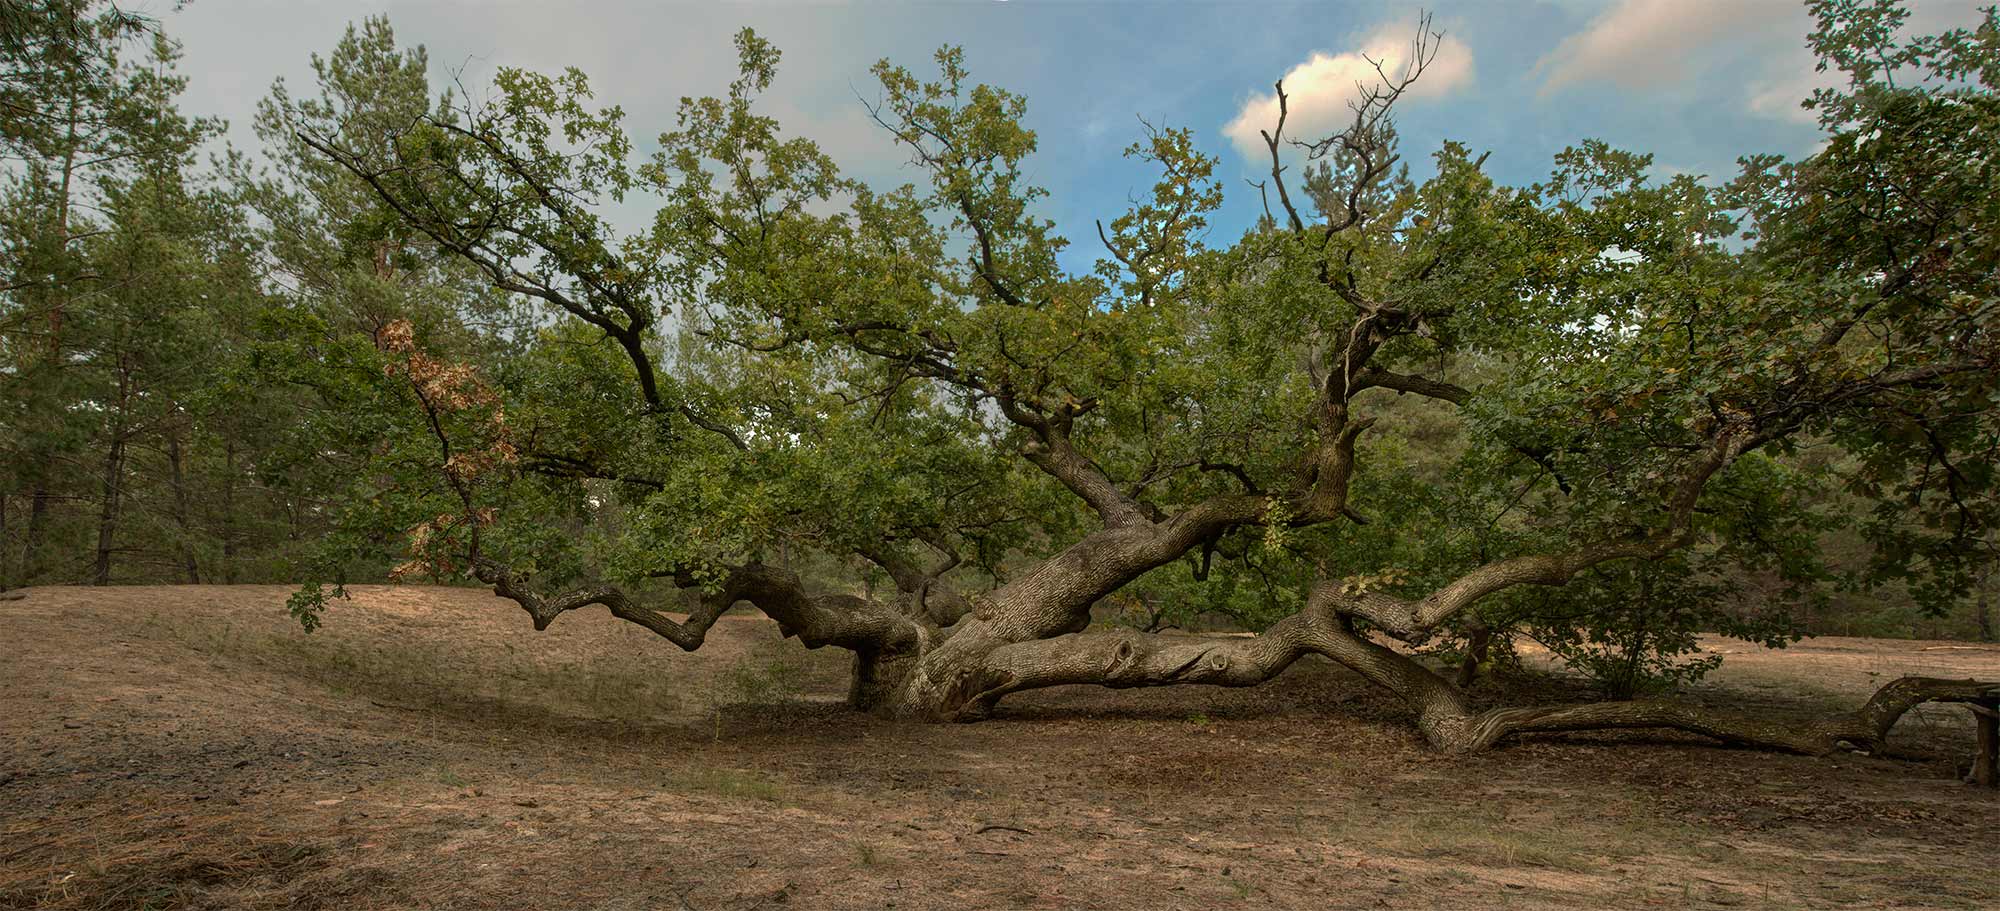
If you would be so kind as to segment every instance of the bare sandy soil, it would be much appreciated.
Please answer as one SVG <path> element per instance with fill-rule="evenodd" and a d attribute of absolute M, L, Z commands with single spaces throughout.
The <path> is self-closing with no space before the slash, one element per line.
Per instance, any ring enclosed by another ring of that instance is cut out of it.
<path fill-rule="evenodd" d="M 808 653 L 755 616 L 726 617 L 700 653 L 687 654 L 601 612 L 569 615 L 539 636 L 512 605 L 471 590 L 367 586 L 308 637 L 285 616 L 279 587 L 40 588 L 0 605 L 0 908 L 582 908 L 593 909 L 1382 908 L 2000 908 L 2000 794 L 1958 781 L 1971 742 L 1963 708 L 1934 706 L 1903 723 L 1894 757 L 1778 757 L 1670 736 L 1601 735 L 1529 740 L 1477 757 L 1438 757 L 1421 749 L 1400 707 L 1335 666 L 1313 660 L 1257 690 L 1055 691 L 1014 697 L 986 724 L 905 726 L 852 715 L 838 705 L 846 667 L 838 652 Z M 1904 673 L 2000 678 L 2000 650 L 1934 642 L 1822 639 L 1776 653 L 1729 642 L 1726 667 L 1688 698 L 1740 702 L 1796 717 L 1856 702 L 1877 683 Z M 1582 698 L 1560 680 L 1491 698 Z"/>

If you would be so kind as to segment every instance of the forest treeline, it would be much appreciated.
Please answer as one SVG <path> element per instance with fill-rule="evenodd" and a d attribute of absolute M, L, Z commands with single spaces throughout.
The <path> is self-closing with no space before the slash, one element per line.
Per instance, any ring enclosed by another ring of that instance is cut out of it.
<path fill-rule="evenodd" d="M 6 161 L 0 196 L 0 588 L 58 584 L 363 582 L 387 579 L 423 518 L 343 508 L 381 494 L 385 439 L 416 418 L 399 383 L 395 332 L 416 331 L 427 348 L 522 384 L 554 380 L 507 376 L 520 345 L 552 325 L 388 206 L 353 168 L 332 160 L 308 138 L 420 118 L 436 101 L 423 50 L 398 47 L 386 20 L 357 25 L 314 65 L 318 85 L 303 96 L 277 84 L 256 116 L 257 150 L 224 149 L 220 120 L 181 109 L 176 45 L 159 24 L 94 0 L 0 1 L 0 153 Z M 1753 637 L 1781 640 L 1795 632 L 1993 639 L 1999 582 L 1987 570 L 1943 604 L 1921 609 L 1902 576 L 1869 572 L 1879 556 L 1857 528 L 1885 521 L 1882 497 L 1831 482 L 1807 497 L 1808 533 L 1827 567 L 1803 585 L 1764 566 L 1721 566 L 1703 555 L 1704 572 L 1654 575 L 1643 567 L 1609 570 L 1511 606 L 1525 615 L 1566 616 L 1639 637 L 1639 652 L 1661 649 L 1645 632 L 1739 625 Z M 1134 626 L 1260 625 L 1223 598 L 1188 601 L 1185 589 L 1136 587 L 1106 600 Z M 863 591 L 890 584 L 882 564 L 820 556 L 779 557 L 831 583 Z M 1845 456 L 1805 446 L 1775 456 L 1810 474 Z M 1393 405 L 1418 432 L 1436 418 L 1415 398 Z M 1614 664 L 1624 652 L 1576 646 Z M 598 394 L 585 379 L 572 378 L 574 396 Z M 1439 453 L 1453 451 L 1448 429 L 1437 429 Z"/>
<path fill-rule="evenodd" d="M 53 584 L 286 582 L 329 534 L 333 503 L 351 492 L 367 442 L 363 428 L 328 423 L 357 413 L 337 386 L 343 348 L 373 349 L 372 337 L 392 320 L 429 313 L 428 322 L 454 324 L 505 310 L 481 289 L 455 284 L 448 270 L 413 268 L 378 210 L 321 164 L 300 155 L 274 99 L 256 125 L 265 147 L 255 157 L 219 149 L 223 122 L 181 110 L 176 46 L 156 22 L 87 0 L 37 0 L 0 5 L 0 137 L 7 165 L 0 209 L 0 587 Z M 391 564 L 387 539 L 375 553 L 359 547 L 342 569 L 356 580 L 380 580 Z M 426 96 L 418 54 L 409 99 L 421 109 Z"/>

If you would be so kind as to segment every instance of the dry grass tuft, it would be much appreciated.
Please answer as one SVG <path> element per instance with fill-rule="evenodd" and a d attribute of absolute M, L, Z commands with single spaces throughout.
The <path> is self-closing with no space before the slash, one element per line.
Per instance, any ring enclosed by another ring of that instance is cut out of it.
<path fill-rule="evenodd" d="M 210 814 L 191 820 L 165 815 L 107 811 L 86 819 L 64 820 L 59 824 L 16 824 L 0 833 L 8 847 L 0 856 L 0 907 L 60 911 L 162 911 L 210 907 L 301 907 L 293 884 L 319 868 L 320 847 L 261 830 L 258 821 L 245 814 Z"/>

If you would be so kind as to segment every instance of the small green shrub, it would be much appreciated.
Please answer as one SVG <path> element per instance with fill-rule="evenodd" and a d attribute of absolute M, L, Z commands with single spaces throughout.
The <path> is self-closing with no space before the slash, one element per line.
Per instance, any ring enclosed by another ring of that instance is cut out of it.
<path fill-rule="evenodd" d="M 1673 690 L 1694 683 L 1721 664 L 1722 656 L 1703 651 L 1697 635 L 1702 632 L 1714 632 L 1778 648 L 1800 638 L 1791 616 L 1783 610 L 1746 616 L 1725 609 L 1737 589 L 1722 577 L 1701 572 L 1689 557 L 1678 555 L 1654 561 L 1632 561 L 1596 568 L 1562 587 L 1526 593 L 1512 602 L 1508 625 L 1547 647 L 1562 664 L 1596 682 L 1609 697 L 1621 699 Z"/>

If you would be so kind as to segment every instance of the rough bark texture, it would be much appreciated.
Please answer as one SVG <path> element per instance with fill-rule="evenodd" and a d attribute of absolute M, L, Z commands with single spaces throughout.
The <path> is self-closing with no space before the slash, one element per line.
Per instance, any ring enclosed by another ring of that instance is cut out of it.
<path fill-rule="evenodd" d="M 1130 631 L 1083 631 L 1088 612 L 1061 609 L 1077 592 L 1108 584 L 1105 563 L 1079 557 L 969 603 L 971 611 L 947 626 L 932 622 L 921 600 L 873 601 L 847 595 L 809 595 L 790 572 L 757 565 L 736 568 L 710 590 L 687 588 L 679 622 L 612 586 L 588 586 L 553 595 L 540 595 L 495 566 L 482 570 L 499 594 L 520 603 L 540 630 L 568 611 L 601 604 L 620 618 L 640 624 L 689 651 L 699 647 L 718 616 L 745 602 L 777 620 L 783 632 L 812 648 L 835 644 L 855 651 L 851 706 L 897 719 L 970 721 L 984 718 L 1009 693 L 1078 683 L 1119 688 L 1192 684 L 1251 687 L 1269 680 L 1308 654 L 1327 658 L 1396 694 L 1410 707 L 1417 728 L 1433 747 L 1445 752 L 1478 752 L 1516 735 L 1616 729 L 1666 729 L 1701 735 L 1729 744 L 1807 754 L 1877 746 L 1907 711 L 1927 701 L 1976 703 L 2000 697 L 2000 683 L 1907 676 L 1884 687 L 1860 709 L 1807 725 L 1775 721 L 1740 712 L 1665 701 L 1630 701 L 1474 711 L 1458 686 L 1407 655 L 1371 640 L 1355 623 L 1377 599 L 1329 585 L 1316 590 L 1305 609 L 1254 637 L 1214 639 Z M 1104 542 L 1133 542 L 1131 535 L 1118 535 L 1090 545 L 1111 550 L 1111 558 L 1141 559 Z M 932 582 L 904 579 L 921 593 Z"/>
<path fill-rule="evenodd" d="M 1971 680 L 1951 680 L 1913 676 L 1901 678 L 1881 688 L 1861 709 L 1806 725 L 1773 721 L 1745 713 L 1668 702 L 1634 701 L 1547 707 L 1496 709 L 1474 718 L 1462 743 L 1452 745 L 1463 750 L 1483 749 L 1509 735 L 1526 733 L 1645 728 L 1672 729 L 1706 736 L 1729 744 L 1815 755 L 1833 752 L 1844 743 L 1857 747 L 1879 746 L 1902 715 L 1918 705 L 1930 701 L 1970 703 L 2000 695 L 2000 684 Z"/>

